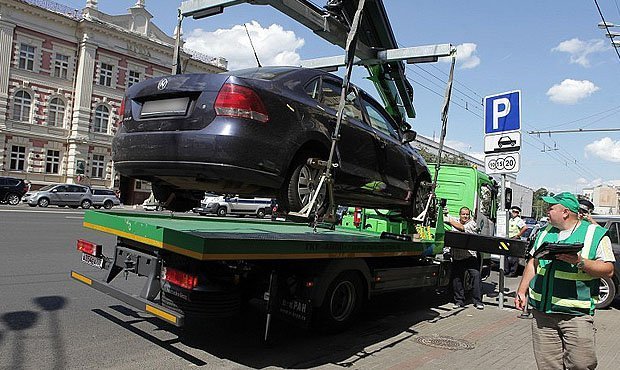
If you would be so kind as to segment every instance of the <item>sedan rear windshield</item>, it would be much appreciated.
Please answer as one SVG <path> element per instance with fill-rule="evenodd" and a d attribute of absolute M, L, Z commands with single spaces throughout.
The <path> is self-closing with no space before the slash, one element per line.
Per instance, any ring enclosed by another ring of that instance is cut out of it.
<path fill-rule="evenodd" d="M 224 72 L 222 73 L 238 77 L 255 79 L 268 80 L 273 80 L 280 76 L 293 71 L 296 69 L 289 67 L 264 67 L 260 68 L 245 69 L 234 71 Z"/>

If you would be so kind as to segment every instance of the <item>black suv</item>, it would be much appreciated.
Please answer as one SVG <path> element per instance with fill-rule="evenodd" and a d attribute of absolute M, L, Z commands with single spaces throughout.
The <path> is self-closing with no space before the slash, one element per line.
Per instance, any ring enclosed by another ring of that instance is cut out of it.
<path fill-rule="evenodd" d="M 23 180 L 17 178 L 9 177 L 0 177 L 0 202 L 5 203 L 12 205 L 18 205 L 23 195 L 26 194 L 29 189 L 29 185 Z"/>

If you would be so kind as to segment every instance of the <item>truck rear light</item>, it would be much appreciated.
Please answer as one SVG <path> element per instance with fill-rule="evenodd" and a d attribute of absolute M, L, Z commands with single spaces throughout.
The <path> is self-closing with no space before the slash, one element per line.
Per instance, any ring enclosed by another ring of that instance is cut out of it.
<path fill-rule="evenodd" d="M 226 83 L 222 87 L 219 92 L 214 105 L 215 110 L 217 115 L 222 116 L 227 116 L 251 119 L 264 123 L 269 121 L 268 113 L 262 101 L 256 92 L 247 87 L 230 83 Z"/>
<path fill-rule="evenodd" d="M 168 267 L 162 267 L 162 279 L 168 282 L 179 286 L 186 289 L 190 290 L 196 287 L 198 282 L 198 278 L 196 275 L 192 275 L 179 270 Z"/>
<path fill-rule="evenodd" d="M 77 250 L 90 255 L 97 257 L 101 255 L 101 245 L 98 245 L 94 243 L 81 239 L 80 238 L 77 242 Z"/>

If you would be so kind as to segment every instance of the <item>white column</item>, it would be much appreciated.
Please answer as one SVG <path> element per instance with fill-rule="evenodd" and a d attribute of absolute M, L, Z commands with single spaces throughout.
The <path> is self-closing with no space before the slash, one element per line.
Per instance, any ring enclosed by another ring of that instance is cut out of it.
<path fill-rule="evenodd" d="M 93 84 L 93 78 L 95 69 L 96 45 L 90 42 L 88 35 L 84 32 L 80 45 L 77 66 L 77 70 L 74 88 L 75 92 L 73 106 L 71 130 L 69 137 L 68 144 L 67 179 L 68 182 L 75 182 L 76 172 L 76 161 L 81 160 L 86 161 L 88 152 L 89 128 L 89 124 L 91 113 L 91 107 Z"/>
<path fill-rule="evenodd" d="M 9 78 L 11 66 L 11 59 L 15 24 L 0 19 L 0 130 L 6 129 L 6 124 L 5 120 L 8 107 L 8 98 Z"/>

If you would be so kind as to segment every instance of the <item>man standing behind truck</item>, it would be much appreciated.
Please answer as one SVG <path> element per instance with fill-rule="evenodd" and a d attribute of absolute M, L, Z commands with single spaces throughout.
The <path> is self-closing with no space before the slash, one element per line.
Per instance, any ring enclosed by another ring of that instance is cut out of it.
<path fill-rule="evenodd" d="M 527 226 L 525 222 L 520 216 L 521 210 L 518 206 L 513 206 L 510 210 L 509 229 L 508 233 L 510 238 L 516 239 L 520 239 L 523 234 L 527 231 Z M 505 275 L 509 277 L 514 277 L 518 276 L 519 258 L 517 257 L 507 256 L 507 265 L 505 269 Z"/>
<path fill-rule="evenodd" d="M 611 277 L 614 272 L 614 257 L 610 241 L 606 229 L 578 218 L 579 204 L 576 197 L 572 193 L 564 192 L 551 197 L 541 197 L 549 206 L 547 210 L 549 221 L 549 225 L 539 233 L 530 254 L 534 255 L 544 242 L 568 244 L 583 244 L 583 248 L 577 253 L 557 254 L 553 260 L 532 258 L 527 263 L 515 297 L 515 307 L 521 311 L 527 304 L 526 297 L 529 288 L 529 303 L 533 309 L 532 333 L 534 354 L 539 369 L 594 369 L 597 365 L 595 346 L 595 328 L 593 318 L 595 304 L 601 277 Z"/>
<path fill-rule="evenodd" d="M 485 308 L 482 302 L 481 280 L 477 255 L 475 251 L 454 248 L 450 248 L 453 261 L 452 268 L 452 279 L 454 299 L 454 308 L 465 307 L 465 293 L 464 282 L 465 274 L 467 271 L 473 280 L 472 289 L 472 299 L 476 308 L 481 310 Z M 459 218 L 457 219 L 448 215 L 445 222 L 461 232 L 474 233 L 478 232 L 476 223 L 471 217 L 471 210 L 467 207 L 462 207 L 459 212 Z"/>

